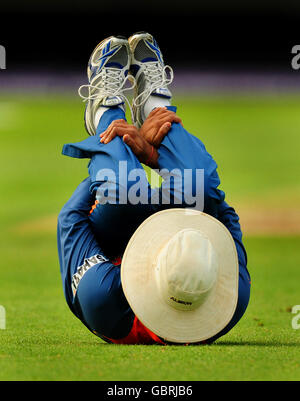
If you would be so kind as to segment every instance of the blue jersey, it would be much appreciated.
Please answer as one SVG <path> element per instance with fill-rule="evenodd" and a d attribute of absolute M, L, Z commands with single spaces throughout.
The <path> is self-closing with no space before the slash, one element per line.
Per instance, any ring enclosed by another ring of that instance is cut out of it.
<path fill-rule="evenodd" d="M 108 144 L 104 145 L 100 141 L 99 134 L 104 131 L 113 120 L 126 117 L 120 108 L 111 108 L 102 116 L 96 135 L 77 143 L 65 145 L 63 149 L 64 154 L 72 157 L 89 158 L 89 177 L 79 185 L 58 216 L 58 227 L 57 231 L 59 260 L 65 298 L 72 312 L 94 333 L 108 341 L 121 340 L 129 336 L 133 327 L 140 326 L 135 323 L 135 317 L 123 293 L 120 277 L 120 264 L 114 263 L 113 254 L 106 250 L 106 240 L 117 249 L 114 256 L 120 256 L 133 231 L 148 216 L 162 208 L 179 206 L 173 205 L 156 205 L 152 206 L 120 205 L 109 206 L 95 205 L 95 193 L 101 183 L 98 178 L 98 171 L 104 168 L 116 169 L 117 162 L 127 160 L 128 172 L 142 166 L 127 145 L 118 137 Z M 220 180 L 217 171 L 217 165 L 200 140 L 187 132 L 180 124 L 174 124 L 159 148 L 159 168 L 166 171 L 191 169 L 193 171 L 200 169 L 204 171 L 204 211 L 221 221 L 229 230 L 235 242 L 239 261 L 239 299 L 235 314 L 228 326 L 220 333 L 214 339 L 224 334 L 234 326 L 246 310 L 249 298 L 250 278 L 247 268 L 247 256 L 242 240 L 242 234 L 237 213 L 224 201 L 225 193 L 219 189 Z M 165 181 L 158 191 L 163 192 L 168 184 L 168 191 L 174 191 L 167 179 L 163 177 Z M 149 186 L 149 197 L 153 194 Z M 126 229 L 133 220 L 130 230 Z M 120 173 L 116 170 L 116 180 Z M 117 243 L 123 241 L 122 247 Z"/>

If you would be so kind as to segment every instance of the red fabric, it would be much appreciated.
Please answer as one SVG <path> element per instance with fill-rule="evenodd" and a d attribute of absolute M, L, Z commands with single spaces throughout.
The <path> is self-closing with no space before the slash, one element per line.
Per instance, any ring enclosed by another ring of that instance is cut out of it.
<path fill-rule="evenodd" d="M 139 321 L 137 317 L 135 317 L 134 322 L 132 328 L 130 332 L 125 338 L 119 339 L 117 340 L 108 338 L 112 343 L 119 344 L 158 344 L 165 345 L 165 343 L 157 336 L 148 329 Z"/>
<path fill-rule="evenodd" d="M 122 258 L 120 257 L 116 257 L 115 259 L 111 261 L 113 265 L 114 264 L 116 266 L 120 265 L 122 261 Z"/>

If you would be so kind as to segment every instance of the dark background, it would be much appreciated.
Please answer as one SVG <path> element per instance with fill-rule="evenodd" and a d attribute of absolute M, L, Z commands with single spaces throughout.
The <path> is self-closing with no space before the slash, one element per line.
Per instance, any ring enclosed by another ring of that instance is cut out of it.
<path fill-rule="evenodd" d="M 89 55 L 98 42 L 107 36 L 120 34 L 127 36 L 137 31 L 146 30 L 154 35 L 163 51 L 166 63 L 201 70 L 259 70 L 270 71 L 290 69 L 291 49 L 295 44 L 300 44 L 300 1 L 285 0 L 280 4 L 274 4 L 270 1 L 261 2 L 254 0 L 250 2 L 224 1 L 205 1 L 177 0 L 169 1 L 157 0 L 120 2 L 111 0 L 99 1 L 30 1 L 25 2 L 15 1 L 1 3 L 0 44 L 6 46 L 7 56 L 7 69 L 24 71 L 34 69 L 59 71 L 63 69 L 80 70 L 86 66 Z"/>

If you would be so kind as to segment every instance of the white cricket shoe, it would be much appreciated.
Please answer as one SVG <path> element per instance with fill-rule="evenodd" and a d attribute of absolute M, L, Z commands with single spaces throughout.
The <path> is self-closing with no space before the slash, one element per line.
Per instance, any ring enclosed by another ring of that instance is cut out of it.
<path fill-rule="evenodd" d="M 135 92 L 133 100 L 133 110 L 134 122 L 137 127 L 140 127 L 149 113 L 149 101 L 153 108 L 171 104 L 170 102 L 172 95 L 170 91 L 167 87 L 173 80 L 173 69 L 169 66 L 165 66 L 162 54 L 156 41 L 151 34 L 144 32 L 138 32 L 131 36 L 128 40 L 131 52 L 131 60 L 130 73 L 136 80 Z M 169 71 L 170 76 L 168 77 L 167 71 Z"/>
<path fill-rule="evenodd" d="M 79 95 L 87 102 L 85 112 L 85 127 L 90 136 L 96 134 L 95 114 L 100 107 L 122 106 L 125 111 L 125 100 L 129 103 L 123 91 L 133 88 L 125 88 L 126 81 L 130 79 L 128 74 L 130 66 L 130 50 L 127 38 L 120 36 L 111 36 L 99 43 L 92 53 L 88 64 L 87 73 L 89 84 L 81 86 L 78 91 Z M 84 89 L 88 91 L 87 96 L 83 94 Z"/>

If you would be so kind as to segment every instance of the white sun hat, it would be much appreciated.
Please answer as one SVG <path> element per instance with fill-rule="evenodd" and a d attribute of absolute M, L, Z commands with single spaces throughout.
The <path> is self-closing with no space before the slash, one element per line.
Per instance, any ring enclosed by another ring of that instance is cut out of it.
<path fill-rule="evenodd" d="M 209 215 L 195 210 L 179 208 L 162 211 L 151 216 L 140 225 L 131 238 L 126 248 L 121 265 L 121 280 L 124 293 L 131 308 L 140 321 L 150 330 L 158 336 L 169 342 L 180 343 L 193 343 L 207 340 L 221 331 L 230 321 L 236 309 L 238 294 L 238 259 L 235 244 L 229 231 L 221 222 Z"/>

